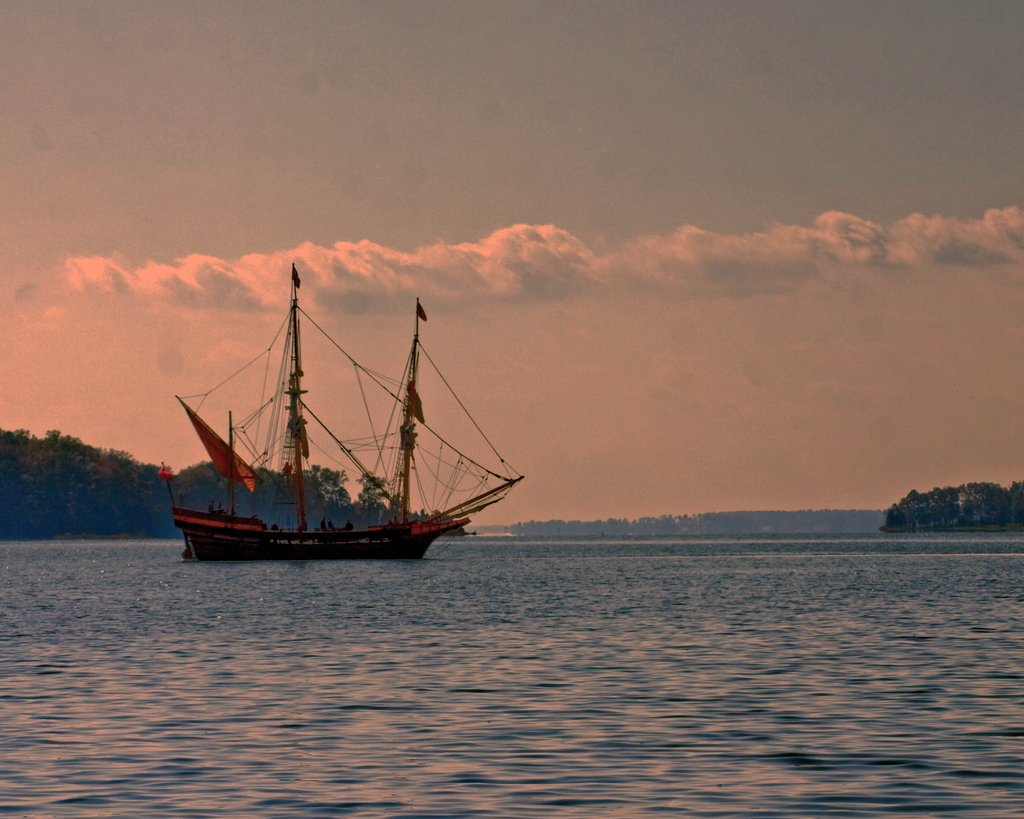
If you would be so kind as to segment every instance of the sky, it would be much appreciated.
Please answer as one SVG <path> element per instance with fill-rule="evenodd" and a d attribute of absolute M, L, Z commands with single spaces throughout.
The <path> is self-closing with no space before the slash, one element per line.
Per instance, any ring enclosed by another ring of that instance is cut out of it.
<path fill-rule="evenodd" d="M 206 457 L 174 395 L 203 394 L 267 347 L 286 311 L 291 263 L 301 272 L 303 306 L 346 350 L 373 369 L 398 375 L 408 351 L 417 296 L 430 316 L 421 339 L 503 458 L 527 478 L 478 522 L 625 517 L 750 509 L 884 508 L 916 487 L 1024 479 L 1024 49 L 1024 5 L 1017 2 L 646 2 L 317 2 L 0 2 L 0 301 L 4 301 L 0 428 L 63 433 L 178 469 Z M 352 369 L 307 355 L 311 403 L 319 398 L 343 428 Z"/>

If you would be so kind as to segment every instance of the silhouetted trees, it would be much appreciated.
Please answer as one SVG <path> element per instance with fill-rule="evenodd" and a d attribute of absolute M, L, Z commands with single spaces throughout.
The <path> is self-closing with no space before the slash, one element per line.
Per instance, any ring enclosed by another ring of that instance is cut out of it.
<path fill-rule="evenodd" d="M 1011 524 L 1024 525 L 1024 482 L 1016 481 L 1007 488 L 995 483 L 981 482 L 966 483 L 956 487 L 937 487 L 926 493 L 911 490 L 906 496 L 886 511 L 885 529 L 894 530 L 909 530 L 1003 526 Z"/>
<path fill-rule="evenodd" d="M 24 430 L 0 431 L 0 539 L 45 539 L 63 535 L 178 537 L 170 511 L 171 497 L 156 465 L 141 463 L 125 452 L 96 448 L 54 430 L 39 439 Z M 354 502 L 345 486 L 348 480 L 344 471 L 313 465 L 303 474 L 308 526 L 315 527 L 323 517 L 342 527 L 351 520 L 356 527 L 381 523 L 387 513 L 379 491 L 372 487 Z M 174 502 L 205 510 L 210 505 L 230 507 L 228 484 L 207 460 L 181 470 L 170 484 Z M 262 482 L 254 496 L 236 485 L 236 508 L 240 514 L 258 514 L 267 522 L 296 520 L 294 504 L 283 490 L 284 477 L 270 470 L 258 469 Z"/>
<path fill-rule="evenodd" d="M 354 502 L 345 486 L 349 479 L 344 471 L 312 464 L 302 475 L 307 521 L 310 528 L 314 528 L 323 517 L 329 519 L 338 527 L 350 521 L 357 527 L 382 523 L 387 513 L 379 490 L 361 478 L 362 492 Z M 255 468 L 261 479 L 255 492 L 251 494 L 239 484 L 235 489 L 235 503 L 238 514 L 257 515 L 267 523 L 276 523 L 283 528 L 290 528 L 296 524 L 298 515 L 290 483 L 281 473 L 263 468 Z M 205 510 L 210 506 L 228 509 L 230 505 L 230 494 L 227 481 L 217 473 L 211 462 L 205 461 L 180 470 L 171 485 L 176 503 L 195 509 Z"/>
<path fill-rule="evenodd" d="M 388 508 L 387 502 L 380 488 L 380 479 L 376 478 L 372 480 L 365 476 L 361 476 L 358 480 L 361 486 L 361 491 L 356 505 L 359 518 L 367 524 L 374 524 L 386 521 Z"/>
<path fill-rule="evenodd" d="M 157 474 L 159 467 L 140 463 L 127 453 L 88 446 L 78 439 L 53 430 L 40 439 L 23 430 L 0 431 L 0 537 L 7 539 L 36 539 L 68 534 L 171 536 L 175 533 L 169 511 L 169 497 Z"/>

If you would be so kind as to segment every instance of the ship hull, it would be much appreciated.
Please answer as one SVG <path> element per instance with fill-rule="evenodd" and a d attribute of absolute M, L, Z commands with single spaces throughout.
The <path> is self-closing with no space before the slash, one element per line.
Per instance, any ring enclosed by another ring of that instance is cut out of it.
<path fill-rule="evenodd" d="M 343 560 L 349 559 L 384 560 L 421 559 L 435 539 L 464 525 L 468 519 L 392 524 L 360 530 L 333 529 L 304 532 L 267 529 L 259 519 L 216 513 L 207 513 L 177 507 L 173 510 L 175 525 L 182 530 L 186 543 L 182 557 L 187 561 Z"/>

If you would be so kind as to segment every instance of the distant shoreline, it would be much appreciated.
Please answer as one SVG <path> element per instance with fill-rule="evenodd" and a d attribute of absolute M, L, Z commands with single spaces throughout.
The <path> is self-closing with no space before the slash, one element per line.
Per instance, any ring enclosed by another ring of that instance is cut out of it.
<path fill-rule="evenodd" d="M 87 533 L 65 533 L 51 536 L 50 540 L 140 540 L 157 539 L 143 533 L 138 533 L 134 534 L 126 533 L 112 534 L 108 535 Z"/>
<path fill-rule="evenodd" d="M 481 534 L 506 534 L 536 536 L 611 536 L 711 534 L 849 534 L 877 532 L 885 522 L 885 510 L 774 510 L 704 513 L 693 515 L 649 517 L 630 519 L 528 521 L 509 525 L 476 525 L 473 529 Z"/>
<path fill-rule="evenodd" d="M 915 526 L 917 527 L 883 525 L 880 529 L 884 533 L 894 533 L 899 534 L 916 533 L 939 532 L 971 533 L 973 532 L 984 533 L 1013 532 L 1024 532 L 1024 525 L 1016 523 L 1002 525 L 947 526 Z"/>

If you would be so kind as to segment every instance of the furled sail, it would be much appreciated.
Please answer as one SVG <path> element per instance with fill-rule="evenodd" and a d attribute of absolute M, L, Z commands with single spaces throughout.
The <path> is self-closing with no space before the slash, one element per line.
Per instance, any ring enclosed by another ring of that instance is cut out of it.
<path fill-rule="evenodd" d="M 414 382 L 410 381 L 407 387 L 408 399 L 411 415 L 422 423 L 425 423 L 421 398 L 418 393 Z"/>
<path fill-rule="evenodd" d="M 229 445 L 200 418 L 185 402 L 178 398 L 185 410 L 197 433 L 219 474 L 226 478 L 233 479 L 244 485 L 252 493 L 260 479 L 253 470 L 237 453 L 233 452 Z"/>

